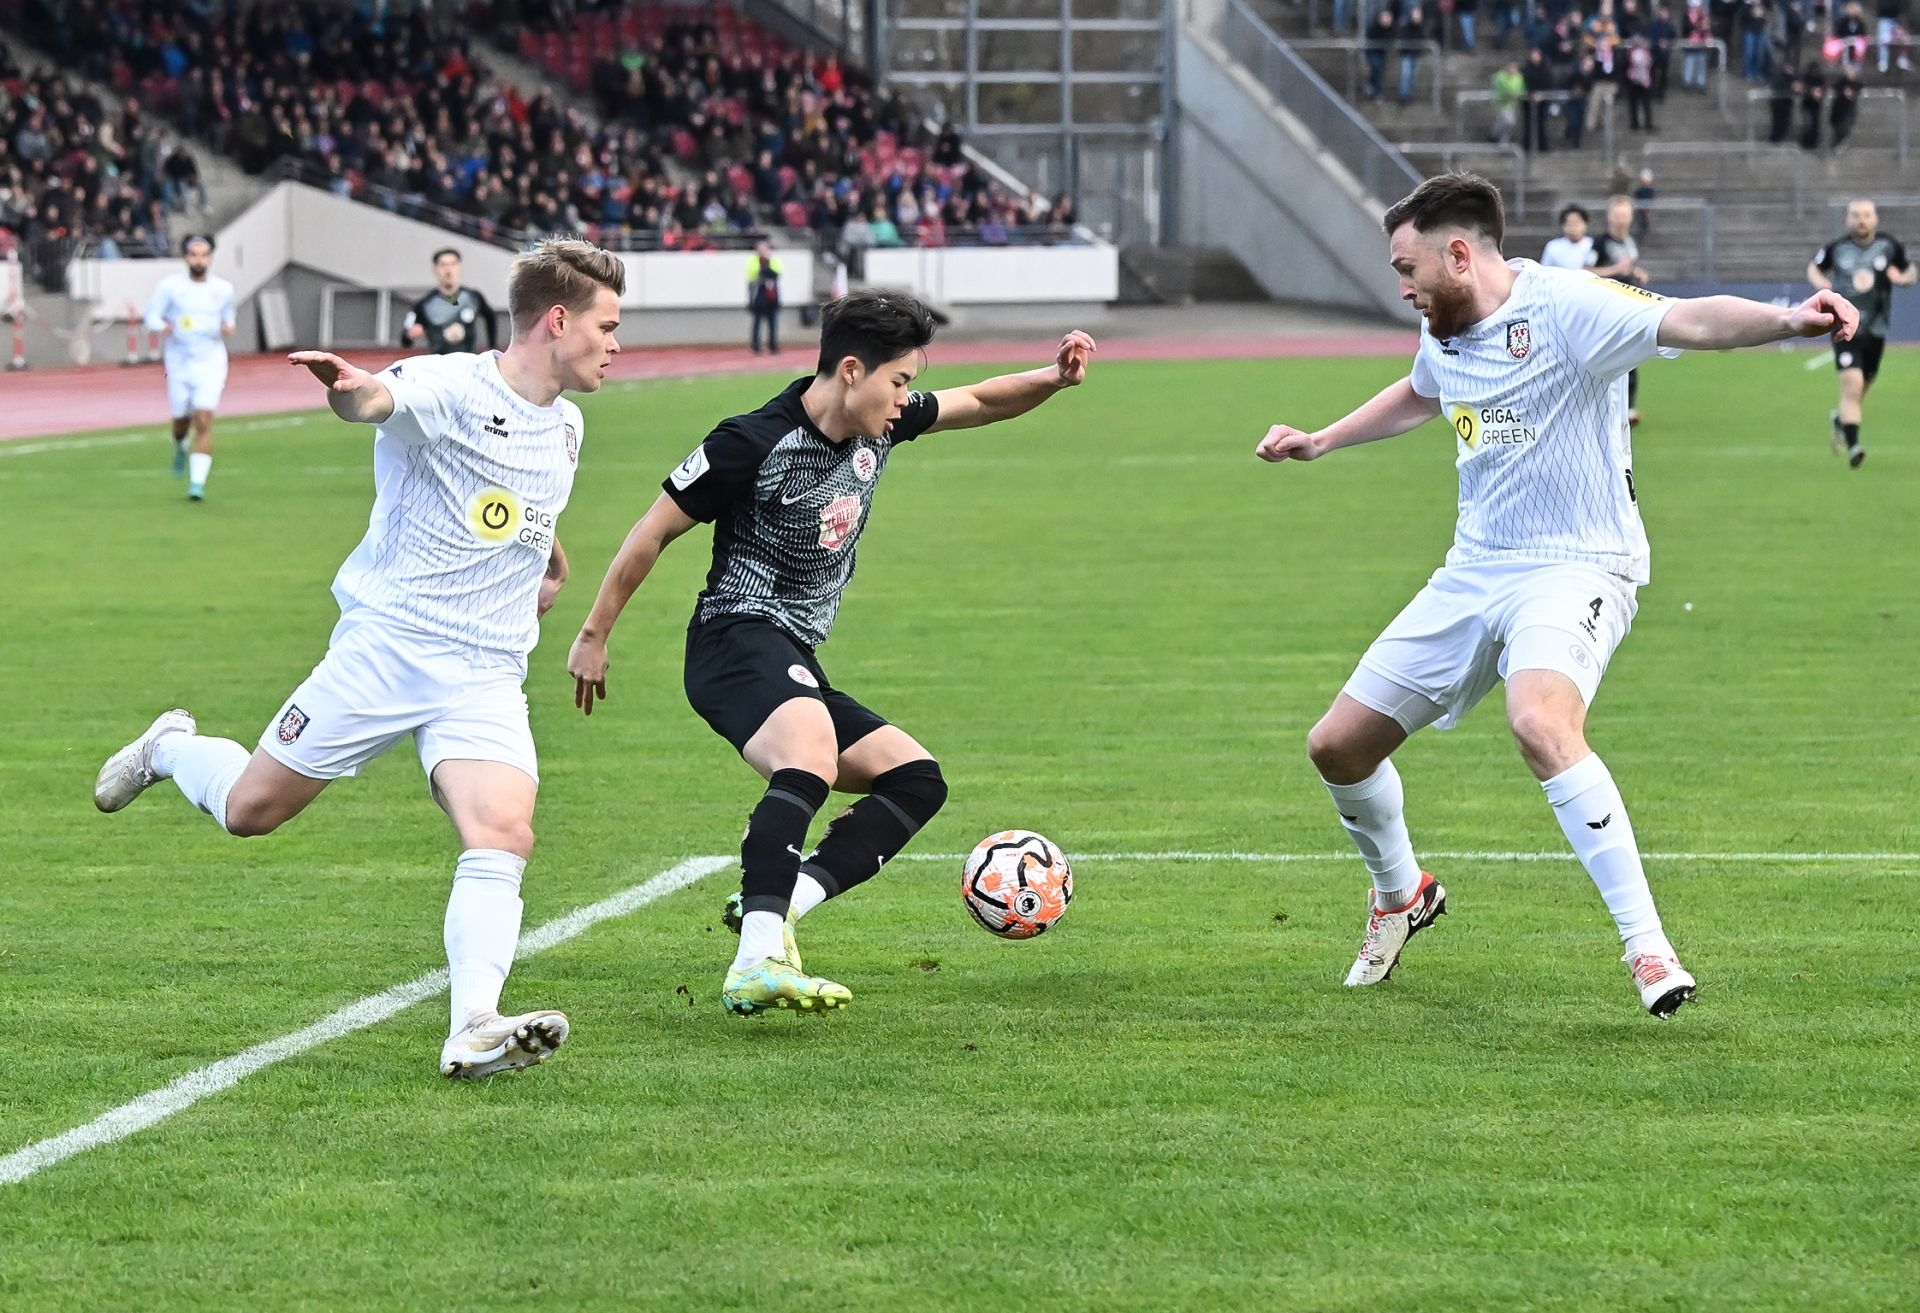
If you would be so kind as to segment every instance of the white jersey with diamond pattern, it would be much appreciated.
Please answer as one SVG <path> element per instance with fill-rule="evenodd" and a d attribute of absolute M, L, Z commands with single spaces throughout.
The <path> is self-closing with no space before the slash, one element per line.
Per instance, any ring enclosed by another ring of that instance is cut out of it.
<path fill-rule="evenodd" d="M 1494 314 L 1444 342 L 1423 331 L 1410 380 L 1416 393 L 1441 400 L 1443 417 L 1455 429 L 1459 497 L 1456 536 L 1447 564 L 1518 560 L 1584 562 L 1639 584 L 1649 579 L 1649 550 L 1633 483 L 1626 377 L 1629 370 L 1654 357 L 1681 354 L 1657 344 L 1658 328 L 1671 301 L 1635 286 L 1515 259 L 1511 296 Z"/>
<path fill-rule="evenodd" d="M 497 353 L 407 358 L 378 375 L 395 400 L 394 414 L 376 430 L 374 442 L 375 501 L 366 535 L 344 563 L 332 586 L 344 617 L 374 615 L 411 629 L 524 661 L 538 639 L 537 597 L 554 542 L 557 520 L 569 498 L 584 430 L 580 409 L 566 397 L 538 408 L 512 391 L 500 373 Z"/>

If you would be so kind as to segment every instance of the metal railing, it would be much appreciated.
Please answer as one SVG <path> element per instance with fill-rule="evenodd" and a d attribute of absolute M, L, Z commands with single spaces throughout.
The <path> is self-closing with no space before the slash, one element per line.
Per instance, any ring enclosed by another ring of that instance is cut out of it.
<path fill-rule="evenodd" d="M 1378 199 L 1395 200 L 1418 184 L 1422 177 L 1350 103 L 1344 99 L 1240 0 L 1225 0 L 1215 12 L 1209 35 L 1266 90 L 1273 100 L 1302 123 L 1352 173 L 1368 196 Z"/>
<path fill-rule="evenodd" d="M 1396 144 L 1396 148 L 1405 155 L 1412 157 L 1433 156 L 1439 159 L 1441 170 L 1452 170 L 1461 167 L 1461 162 L 1479 156 L 1494 156 L 1510 162 L 1513 181 L 1511 190 L 1507 192 L 1508 210 L 1516 216 L 1526 217 L 1528 201 L 1528 161 L 1526 153 L 1518 146 L 1480 141 L 1454 141 L 1450 142 L 1404 142 Z"/>
<path fill-rule="evenodd" d="M 1287 42 L 1294 51 L 1332 50 L 1346 52 L 1346 97 L 1349 102 L 1358 102 L 1367 64 L 1367 53 L 1370 48 L 1382 55 L 1381 89 L 1383 96 L 1389 84 L 1398 84 L 1401 54 L 1411 46 L 1418 46 L 1415 84 L 1422 81 L 1428 85 L 1420 97 L 1429 101 L 1436 115 L 1443 112 L 1443 92 L 1446 70 L 1446 50 L 1440 43 L 1428 40 L 1411 43 L 1397 41 L 1391 46 L 1370 46 L 1366 41 L 1350 38 L 1317 38 Z"/>

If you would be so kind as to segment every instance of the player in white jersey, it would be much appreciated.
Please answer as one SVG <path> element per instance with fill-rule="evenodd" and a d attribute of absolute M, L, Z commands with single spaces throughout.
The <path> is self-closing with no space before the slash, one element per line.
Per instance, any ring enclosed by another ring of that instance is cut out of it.
<path fill-rule="evenodd" d="M 202 501 L 212 461 L 212 425 L 228 373 L 227 341 L 235 333 L 235 294 L 231 281 L 209 274 L 214 247 L 211 237 L 191 235 L 181 245 L 188 272 L 166 275 L 155 287 L 146 310 L 145 325 L 150 331 L 164 334 L 164 359 L 174 445 L 173 470 L 175 477 L 189 473 L 189 499 Z M 191 453 L 187 444 L 191 429 Z"/>
<path fill-rule="evenodd" d="M 1643 1006 L 1663 1018 L 1693 996 L 1695 986 L 1663 932 L 1620 792 L 1583 735 L 1587 712 L 1608 661 L 1632 624 L 1638 586 L 1648 581 L 1648 550 L 1633 483 L 1625 374 L 1641 362 L 1689 348 L 1717 350 L 1827 334 L 1846 341 L 1858 321 L 1850 304 L 1828 291 L 1789 309 L 1723 295 L 1675 301 L 1629 285 L 1501 257 L 1504 219 L 1498 190 L 1474 174 L 1431 177 L 1387 212 L 1383 222 L 1402 293 L 1427 320 L 1411 374 L 1317 433 L 1276 424 L 1256 448 L 1265 461 L 1311 460 L 1335 450 L 1408 432 L 1444 413 L 1454 431 L 1460 488 L 1457 536 L 1445 564 L 1366 652 L 1344 690 L 1309 735 L 1309 753 L 1373 879 L 1366 931 L 1346 985 L 1373 985 L 1389 977 L 1407 940 L 1444 912 L 1447 893 L 1416 861 L 1403 814 L 1403 790 L 1390 756 L 1409 735 L 1430 724 L 1449 728 L 1504 678 L 1509 725 L 1569 841 L 1616 921 Z"/>
<path fill-rule="evenodd" d="M 232 835 L 265 835 L 299 814 L 334 779 L 351 775 L 404 738 L 412 737 L 435 800 L 448 813 L 461 847 L 443 929 L 450 970 L 451 1025 L 440 1063 L 446 1076 L 481 1076 L 540 1063 L 568 1036 L 568 1019 L 552 1010 L 502 1017 L 497 1005 L 519 939 L 521 878 L 532 849 L 537 767 L 522 685 L 539 623 L 568 573 L 554 526 L 571 493 L 583 427 L 579 408 L 561 393 L 597 389 L 614 354 L 625 268 L 617 258 L 582 241 L 552 238 L 516 259 L 508 283 L 514 336 L 506 352 L 409 359 L 372 375 L 327 352 L 296 352 L 289 358 L 326 384 L 333 412 L 350 422 L 374 424 L 375 501 L 366 535 L 338 572 L 333 589 L 342 611 L 325 658 L 282 706 L 252 753 L 231 740 L 199 736 L 188 712 L 171 710 L 102 766 L 94 796 L 101 811 L 117 811 L 164 777 Z"/>

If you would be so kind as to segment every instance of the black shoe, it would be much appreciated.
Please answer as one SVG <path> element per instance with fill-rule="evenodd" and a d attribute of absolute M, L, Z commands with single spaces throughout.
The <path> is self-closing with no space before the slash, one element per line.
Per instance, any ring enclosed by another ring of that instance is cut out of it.
<path fill-rule="evenodd" d="M 1850 468 L 1859 468 L 1863 463 L 1866 457 L 1864 447 L 1857 444 L 1850 448 L 1848 461 Z"/>

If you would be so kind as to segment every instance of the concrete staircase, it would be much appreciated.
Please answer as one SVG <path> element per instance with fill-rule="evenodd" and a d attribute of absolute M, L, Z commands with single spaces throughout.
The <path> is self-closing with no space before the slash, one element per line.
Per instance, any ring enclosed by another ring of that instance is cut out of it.
<path fill-rule="evenodd" d="M 1867 91 L 1904 90 L 1912 100 L 1867 96 L 1848 146 L 1838 152 L 1765 145 L 1770 107 L 1735 71 L 1726 80 L 1723 109 L 1720 70 L 1713 70 L 1707 95 L 1680 89 L 1680 57 L 1673 58 L 1669 94 L 1654 106 L 1655 133 L 1630 130 L 1624 95 L 1615 104 L 1612 130 L 1590 119 L 1582 150 L 1564 150 L 1562 120 L 1552 119 L 1550 151 L 1525 156 L 1487 147 L 1492 108 L 1471 95 L 1463 106 L 1458 94 L 1484 92 L 1508 54 L 1492 48 L 1490 11 L 1483 12 L 1478 52 L 1451 50 L 1422 60 L 1414 97 L 1404 106 L 1394 99 L 1399 60 L 1390 58 L 1381 101 L 1349 96 L 1358 109 L 1423 172 L 1463 166 L 1498 181 L 1509 200 L 1509 254 L 1535 255 L 1557 231 L 1554 214 L 1567 201 L 1595 209 L 1625 179 L 1652 168 L 1658 195 L 1652 226 L 1642 242 L 1643 259 L 1657 280 L 1798 281 L 1813 248 L 1840 232 L 1845 199 L 1855 195 L 1879 196 L 1883 226 L 1897 234 L 1920 233 L 1920 81 L 1912 74 L 1878 75 L 1870 61 L 1864 81 Z M 1336 36 L 1323 25 L 1332 7 L 1319 0 L 1320 27 L 1309 27 L 1307 6 L 1280 0 L 1249 0 L 1264 20 L 1334 87 L 1343 92 L 1365 85 L 1355 52 L 1320 44 Z M 1902 117 L 1911 143 L 1906 161 L 1900 158 Z M 1517 31 L 1509 53 L 1523 53 Z"/>

